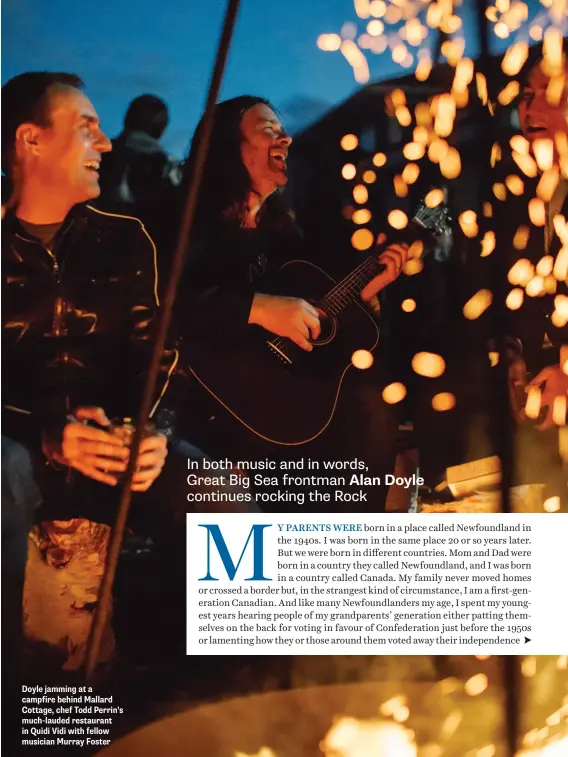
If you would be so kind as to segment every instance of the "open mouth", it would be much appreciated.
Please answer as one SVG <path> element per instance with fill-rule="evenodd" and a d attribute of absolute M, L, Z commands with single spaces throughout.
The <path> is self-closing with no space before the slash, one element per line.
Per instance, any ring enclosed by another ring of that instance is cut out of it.
<path fill-rule="evenodd" d="M 100 169 L 100 161 L 96 160 L 92 160 L 84 163 L 84 167 L 87 169 L 96 173 L 98 173 Z"/>
<path fill-rule="evenodd" d="M 279 148 L 275 148 L 270 150 L 269 154 L 271 159 L 275 161 L 280 168 L 286 168 L 287 151 Z"/>
<path fill-rule="evenodd" d="M 533 134 L 547 131 L 547 127 L 542 125 L 535 124 L 531 124 L 527 126 L 526 131 L 531 134 Z"/>

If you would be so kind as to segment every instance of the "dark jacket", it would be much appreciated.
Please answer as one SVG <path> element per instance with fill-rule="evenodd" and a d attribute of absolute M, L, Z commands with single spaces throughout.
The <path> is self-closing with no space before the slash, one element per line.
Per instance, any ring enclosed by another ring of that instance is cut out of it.
<path fill-rule="evenodd" d="M 299 258 L 306 258 L 303 239 L 298 231 L 283 232 L 259 228 L 245 229 L 227 221 L 220 220 L 208 232 L 207 236 L 198 234 L 196 242 L 192 245 L 180 287 L 178 298 L 178 309 L 180 320 L 184 325 L 184 333 L 201 334 L 210 340 L 217 331 L 223 334 L 237 336 L 247 332 L 249 315 L 255 292 L 270 292 L 269 286 L 272 277 L 286 261 Z"/>
<path fill-rule="evenodd" d="M 108 416 L 135 417 L 152 348 L 153 328 L 158 305 L 155 246 L 138 219 L 105 214 L 91 207 L 80 205 L 73 209 L 58 232 L 51 251 L 25 232 L 14 215 L 8 214 L 2 225 L 3 355 L 3 434 L 37 449 L 40 442 L 41 431 L 63 426 L 67 415 L 80 405 L 102 406 Z M 177 351 L 170 351 L 164 355 L 155 408 L 165 392 L 177 360 Z"/>
<path fill-rule="evenodd" d="M 205 230 L 197 229 L 188 257 L 178 292 L 176 303 L 177 330 L 183 335 L 180 352 L 180 372 L 186 372 L 190 389 L 189 408 L 186 418 L 180 419 L 180 431 L 187 436 L 190 432 L 197 445 L 206 450 L 214 457 L 230 454 L 236 459 L 247 459 L 248 454 L 253 454 L 249 445 L 257 439 L 236 422 L 218 429 L 220 418 L 218 402 L 194 380 L 189 369 L 196 351 L 206 358 L 212 369 L 220 376 L 227 375 L 233 365 L 243 365 L 243 341 L 247 342 L 251 330 L 248 321 L 255 292 L 270 292 L 271 278 L 288 259 L 305 258 L 302 239 L 299 233 L 286 233 L 258 228 L 246 229 L 220 218 Z M 245 360 L 255 360 L 249 350 Z M 222 350 L 215 348 L 222 343 Z M 213 426 L 209 421 L 215 418 Z"/>

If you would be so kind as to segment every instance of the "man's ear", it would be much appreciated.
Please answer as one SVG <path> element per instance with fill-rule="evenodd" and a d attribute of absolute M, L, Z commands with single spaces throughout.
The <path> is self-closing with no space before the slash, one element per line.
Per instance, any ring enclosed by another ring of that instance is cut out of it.
<path fill-rule="evenodd" d="M 23 123 L 17 128 L 15 141 L 17 153 L 20 156 L 24 154 L 33 155 L 38 155 L 40 147 L 41 128 L 34 124 L 30 123 Z"/>

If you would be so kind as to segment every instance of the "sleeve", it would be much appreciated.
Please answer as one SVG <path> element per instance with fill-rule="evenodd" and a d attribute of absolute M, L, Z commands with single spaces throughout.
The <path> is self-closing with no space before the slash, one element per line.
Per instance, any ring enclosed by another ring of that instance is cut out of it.
<path fill-rule="evenodd" d="M 217 334 L 237 337 L 246 330 L 254 296 L 258 287 L 250 282 L 246 271 L 229 259 L 225 247 L 201 243 L 193 246 L 182 280 L 178 294 L 180 327 L 188 338 Z"/>
<path fill-rule="evenodd" d="M 133 252 L 136 263 L 135 277 L 130 306 L 130 339 L 134 352 L 142 358 L 141 369 L 137 370 L 134 380 L 137 385 L 136 394 L 141 398 L 154 343 L 160 307 L 158 292 L 158 266 L 156 246 L 144 226 L 140 224 Z M 176 371 L 179 356 L 176 339 L 168 337 L 161 359 L 161 365 L 150 415 L 161 430 L 172 432 L 178 407 L 183 400 L 185 381 Z"/>

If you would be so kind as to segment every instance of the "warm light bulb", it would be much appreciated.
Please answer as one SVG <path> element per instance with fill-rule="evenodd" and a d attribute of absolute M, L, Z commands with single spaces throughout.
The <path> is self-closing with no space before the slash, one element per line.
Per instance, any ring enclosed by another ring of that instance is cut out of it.
<path fill-rule="evenodd" d="M 366 350 L 357 350 L 353 353 L 351 361 L 353 366 L 358 369 L 363 370 L 370 368 L 374 361 L 372 353 Z"/>
<path fill-rule="evenodd" d="M 553 140 L 548 138 L 541 138 L 539 139 L 535 139 L 533 143 L 533 151 L 538 165 L 541 170 L 544 171 L 551 169 L 553 165 L 554 151 L 554 147 Z"/>
<path fill-rule="evenodd" d="M 360 184 L 353 187 L 353 197 L 355 201 L 359 204 L 365 204 L 368 200 L 368 190 L 364 185 Z"/>
<path fill-rule="evenodd" d="M 374 243 L 374 234 L 369 229 L 363 228 L 355 231 L 351 238 L 351 243 L 354 249 L 361 251 L 369 249 Z"/>
<path fill-rule="evenodd" d="M 351 151 L 355 149 L 358 145 L 358 138 L 353 134 L 347 134 L 342 137 L 340 144 L 343 150 L 347 151 Z"/>
<path fill-rule="evenodd" d="M 490 306 L 493 300 L 493 296 L 490 290 L 482 289 L 475 294 L 464 306 L 463 313 L 466 319 L 470 320 L 474 320 L 480 317 Z"/>
<path fill-rule="evenodd" d="M 450 410 L 454 408 L 456 404 L 456 398 L 452 393 L 446 392 L 435 394 L 432 400 L 432 405 L 433 409 L 439 412 L 442 412 Z"/>
<path fill-rule="evenodd" d="M 433 378 L 441 376 L 445 370 L 445 360 L 439 355 L 434 353 L 424 352 L 418 352 L 412 359 L 412 369 L 418 374 L 427 377 Z"/>
<path fill-rule="evenodd" d="M 341 172 L 344 179 L 348 180 L 352 180 L 356 175 L 356 169 L 355 165 L 349 163 L 344 165 Z"/>
<path fill-rule="evenodd" d="M 395 404 L 401 401 L 405 398 L 407 391 L 405 385 L 399 382 L 395 382 L 385 387 L 382 393 L 383 400 L 388 404 Z"/>
<path fill-rule="evenodd" d="M 396 209 L 390 212 L 388 216 L 388 223 L 394 228 L 398 230 L 405 228 L 408 224 L 408 217 L 402 210 Z"/>
<path fill-rule="evenodd" d="M 508 309 L 514 310 L 518 310 L 522 305 L 524 297 L 524 293 L 522 289 L 516 288 L 510 291 L 506 299 L 506 305 Z"/>

